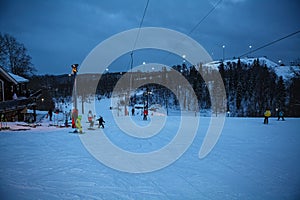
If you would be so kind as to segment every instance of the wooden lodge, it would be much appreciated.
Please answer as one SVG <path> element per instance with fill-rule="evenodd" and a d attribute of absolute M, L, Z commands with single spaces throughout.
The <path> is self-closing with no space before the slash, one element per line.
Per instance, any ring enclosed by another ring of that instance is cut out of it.
<path fill-rule="evenodd" d="M 36 100 L 42 92 L 40 91 L 30 95 L 27 85 L 29 80 L 14 74 L 7 72 L 0 66 L 0 122 L 7 121 L 22 121 L 26 120 L 27 109 L 34 109 L 35 111 L 36 105 Z M 37 116 L 33 116 L 34 119 Z"/>

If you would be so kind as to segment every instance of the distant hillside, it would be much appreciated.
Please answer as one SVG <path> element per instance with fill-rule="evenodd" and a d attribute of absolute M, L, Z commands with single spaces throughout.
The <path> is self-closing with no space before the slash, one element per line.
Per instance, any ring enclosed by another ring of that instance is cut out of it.
<path fill-rule="evenodd" d="M 278 77 L 282 76 L 284 81 L 288 81 L 290 80 L 297 75 L 300 75 L 300 66 L 286 66 L 280 65 L 264 57 L 260 57 L 258 58 L 242 58 L 241 57 L 240 62 L 250 67 L 251 66 L 252 66 L 255 60 L 258 59 L 261 66 L 267 66 L 270 70 L 274 70 L 274 71 Z M 237 64 L 238 60 L 239 59 L 226 59 L 228 60 L 224 60 L 224 68 L 227 69 L 231 65 Z M 223 61 L 213 61 L 204 65 L 210 67 L 212 68 L 217 69 L 219 69 L 218 68 L 222 62 Z"/>

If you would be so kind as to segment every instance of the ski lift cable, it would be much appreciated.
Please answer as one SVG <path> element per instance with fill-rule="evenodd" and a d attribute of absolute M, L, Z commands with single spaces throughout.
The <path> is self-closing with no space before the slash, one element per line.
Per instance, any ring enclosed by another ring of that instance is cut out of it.
<path fill-rule="evenodd" d="M 210 11 L 209 9 L 209 11 L 205 16 L 201 18 L 199 22 L 192 28 L 188 34 L 189 35 L 196 30 L 201 23 L 213 12 L 222 1 L 223 0 L 219 0 L 213 7 Z"/>
<path fill-rule="evenodd" d="M 131 92 L 132 84 L 132 71 L 134 59 L 133 56 L 134 52 L 137 42 L 138 39 L 140 34 L 141 28 L 143 24 L 146 13 L 148 8 L 149 2 L 151 0 L 147 0 L 146 5 L 144 9 L 143 13 L 139 26 L 138 32 L 136 36 L 132 50 L 130 54 L 130 69 L 131 73 L 130 78 L 130 90 Z"/>
<path fill-rule="evenodd" d="M 194 27 L 193 25 L 193 28 L 186 34 L 189 36 L 193 33 L 206 18 L 216 9 L 223 0 L 219 0 L 207 13 L 207 14 L 202 17 Z M 164 60 L 168 59 L 166 58 L 171 54 L 170 52 L 165 56 Z"/>
<path fill-rule="evenodd" d="M 146 5 L 144 9 L 144 11 L 139 25 L 139 29 L 137 35 L 135 39 L 133 48 L 130 54 L 131 58 L 130 64 L 131 68 L 132 71 L 133 61 L 133 55 L 137 42 L 137 41 L 139 37 L 141 28 L 143 24 L 146 13 L 148 8 L 149 2 L 151 0 L 147 0 Z"/>
<path fill-rule="evenodd" d="M 139 37 L 141 28 L 143 24 L 146 13 L 148 8 L 149 2 L 151 0 L 147 0 L 146 5 L 144 9 L 144 11 L 139 25 L 139 29 L 136 37 L 134 43 L 133 48 L 130 54 L 130 65 L 132 71 L 132 69 L 134 60 L 133 56 L 137 42 L 137 41 Z M 207 13 L 206 15 L 202 17 L 199 21 L 188 33 L 188 35 L 191 35 L 199 26 L 218 6 L 223 0 L 219 0 Z"/>
<path fill-rule="evenodd" d="M 243 57 L 249 54 L 257 51 L 272 45 L 280 41 L 288 38 L 299 33 L 300 33 L 300 30 L 299 30 L 297 31 L 296 31 L 292 33 L 278 39 L 263 45 L 253 50 L 249 51 L 248 52 L 241 55 L 238 57 Z"/>

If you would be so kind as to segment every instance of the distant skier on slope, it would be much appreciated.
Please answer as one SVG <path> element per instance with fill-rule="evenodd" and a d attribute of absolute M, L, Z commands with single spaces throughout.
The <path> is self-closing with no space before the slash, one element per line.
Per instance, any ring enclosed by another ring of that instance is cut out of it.
<path fill-rule="evenodd" d="M 48 110 L 48 112 L 49 120 L 52 121 L 53 112 L 51 108 Z"/>
<path fill-rule="evenodd" d="M 90 124 L 89 128 L 90 127 L 91 129 L 94 125 L 94 117 L 91 110 L 89 110 L 88 115 L 88 121 Z"/>
<path fill-rule="evenodd" d="M 99 119 L 96 120 L 99 122 L 98 128 L 100 128 L 101 125 L 104 130 L 104 124 L 102 123 L 106 123 L 105 122 L 102 116 L 101 115 Z"/>
<path fill-rule="evenodd" d="M 264 124 L 268 124 L 268 119 L 271 115 L 271 112 L 269 108 L 268 107 L 264 113 L 264 118 L 265 116 L 264 120 Z"/>
<path fill-rule="evenodd" d="M 281 109 L 278 114 L 278 122 L 281 118 L 283 122 L 284 121 L 285 121 L 284 117 L 284 113 Z"/>

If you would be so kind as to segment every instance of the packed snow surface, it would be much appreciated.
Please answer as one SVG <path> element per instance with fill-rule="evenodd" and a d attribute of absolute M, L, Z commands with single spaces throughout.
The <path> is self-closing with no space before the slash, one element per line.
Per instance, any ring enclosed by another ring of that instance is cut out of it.
<path fill-rule="evenodd" d="M 148 173 L 126 173 L 108 167 L 93 157 L 83 145 L 78 134 L 69 133 L 72 128 L 57 128 L 53 126 L 48 126 L 49 122 L 45 118 L 41 125 L 26 131 L 10 131 L 6 130 L 0 132 L 0 168 L 1 178 L 0 193 L 1 199 L 155 199 L 272 199 L 300 199 L 300 138 L 299 129 L 300 119 L 288 118 L 283 122 L 271 117 L 269 125 L 263 125 L 263 118 L 227 118 L 220 139 L 209 155 L 199 160 L 198 153 L 210 122 L 210 117 L 200 117 L 200 122 L 197 134 L 193 142 L 186 152 L 175 162 L 160 170 Z M 160 133 L 152 137 L 140 139 L 126 135 L 120 130 L 107 107 L 102 107 L 96 114 L 101 114 L 105 120 L 105 129 L 87 130 L 88 125 L 84 118 L 83 123 L 86 137 L 93 134 L 104 134 L 115 144 L 127 151 L 136 152 L 151 152 L 163 147 L 174 138 L 179 126 L 180 115 L 167 115 L 165 126 Z M 141 115 L 130 117 L 141 126 L 147 126 L 150 120 L 144 122 Z M 152 118 L 158 118 L 163 116 L 154 116 Z"/>

